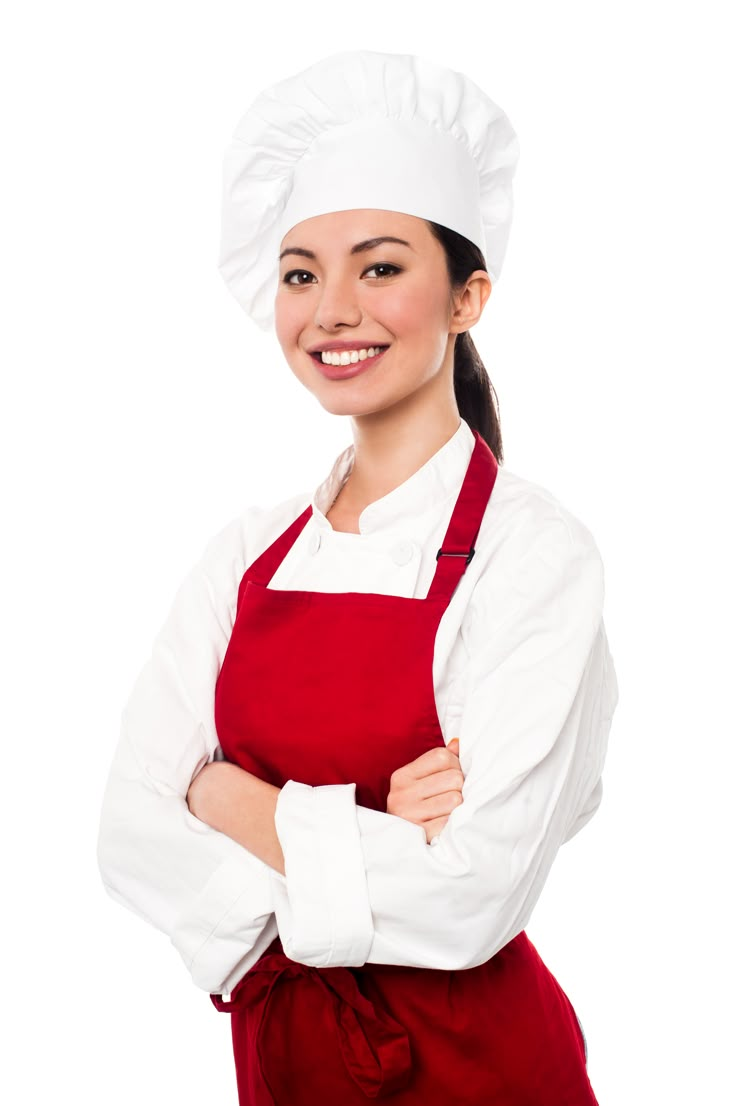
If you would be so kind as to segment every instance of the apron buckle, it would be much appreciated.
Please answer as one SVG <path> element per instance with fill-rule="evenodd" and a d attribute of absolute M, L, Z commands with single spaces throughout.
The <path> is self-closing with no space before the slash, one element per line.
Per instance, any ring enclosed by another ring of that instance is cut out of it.
<path fill-rule="evenodd" d="M 439 560 L 440 556 L 461 556 L 466 557 L 466 566 L 469 564 L 473 557 L 475 552 L 475 547 L 471 547 L 470 551 L 454 552 L 445 551 L 441 548 L 439 549 L 436 556 L 436 560 Z"/>

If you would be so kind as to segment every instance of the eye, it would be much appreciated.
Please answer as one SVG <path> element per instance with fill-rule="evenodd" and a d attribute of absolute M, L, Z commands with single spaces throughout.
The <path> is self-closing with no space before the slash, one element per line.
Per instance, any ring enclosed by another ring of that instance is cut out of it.
<path fill-rule="evenodd" d="M 313 274 L 306 270 L 291 270 L 284 275 L 282 283 L 294 286 L 300 286 L 308 283 L 310 280 L 300 280 L 292 281 L 293 277 L 304 277 L 314 280 Z M 363 276 L 372 271 L 383 270 L 382 275 L 378 275 L 375 279 L 384 279 L 402 271 L 399 266 L 386 263 L 376 263 L 364 272 Z"/>
<path fill-rule="evenodd" d="M 289 279 L 293 276 L 306 276 L 311 278 L 312 274 L 305 270 L 292 270 L 286 274 L 283 278 L 283 283 L 288 284 L 294 283 Z M 298 284 L 304 282 L 295 282 Z"/>
<path fill-rule="evenodd" d="M 390 270 L 390 272 L 384 274 L 384 276 L 379 276 L 378 279 L 385 279 L 385 278 L 401 271 L 399 267 L 391 264 L 381 263 L 377 263 L 365 272 L 367 273 L 373 270 Z"/>

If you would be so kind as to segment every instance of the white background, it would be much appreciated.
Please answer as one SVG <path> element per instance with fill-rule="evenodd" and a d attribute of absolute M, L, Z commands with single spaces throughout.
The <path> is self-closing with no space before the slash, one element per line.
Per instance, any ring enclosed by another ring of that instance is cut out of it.
<path fill-rule="evenodd" d="M 349 420 L 328 415 L 293 378 L 274 336 L 260 332 L 240 309 L 217 274 L 221 154 L 237 121 L 260 89 L 335 51 L 360 47 L 420 54 L 465 72 L 506 110 L 521 140 L 513 227 L 502 275 L 474 336 L 499 397 L 507 469 L 544 485 L 591 528 L 607 566 L 606 622 L 620 685 L 599 813 L 558 857 L 527 932 L 581 1015 L 589 1045 L 590 1077 L 602 1106 L 736 1102 L 733 1086 L 733 691 L 733 466 L 730 442 L 734 394 L 734 66 L 726 3 L 545 3 L 244 3 L 240 0 L 39 3 L 27 0 L 0 27 L 2 300 L 3 643 L 4 1059 L 0 1079 L 16 1084 L 7 1102 L 236 1104 L 229 1021 L 196 989 L 167 938 L 106 897 L 94 856 L 99 808 L 123 705 L 178 586 L 211 535 L 250 503 L 268 504 L 317 485 L 351 437 Z"/>

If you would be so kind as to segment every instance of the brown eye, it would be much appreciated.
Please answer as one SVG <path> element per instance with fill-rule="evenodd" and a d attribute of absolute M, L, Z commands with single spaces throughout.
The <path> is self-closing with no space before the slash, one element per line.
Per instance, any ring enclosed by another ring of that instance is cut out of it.
<path fill-rule="evenodd" d="M 305 270 L 293 270 L 284 275 L 283 283 L 287 284 L 296 283 L 296 284 L 305 283 L 300 281 L 294 282 L 290 281 L 292 276 L 301 276 L 312 277 L 312 274 Z"/>
<path fill-rule="evenodd" d="M 381 263 L 377 263 L 366 270 L 366 273 L 376 270 L 391 270 L 388 272 L 384 272 L 384 275 L 378 277 L 378 279 L 385 279 L 385 278 L 401 271 L 401 269 L 394 265 Z"/>

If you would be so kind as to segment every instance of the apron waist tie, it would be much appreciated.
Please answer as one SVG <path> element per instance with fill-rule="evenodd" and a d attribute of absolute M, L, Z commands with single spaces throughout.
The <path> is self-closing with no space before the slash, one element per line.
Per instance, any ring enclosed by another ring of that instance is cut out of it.
<path fill-rule="evenodd" d="M 256 1011 L 255 1048 L 261 1080 L 275 1106 L 275 1100 L 263 1070 L 261 1039 L 271 995 L 279 979 L 307 975 L 317 980 L 331 998 L 339 1044 L 347 1071 L 368 1098 L 384 1097 L 407 1085 L 412 1069 L 409 1039 L 405 1028 L 382 1008 L 373 1004 L 359 989 L 355 975 L 346 967 L 317 968 L 294 961 L 281 952 L 264 955 L 246 974 L 233 991 L 231 1000 L 223 1000 L 221 995 L 209 994 L 213 1004 L 219 1011 L 230 1012 L 246 1006 Z"/>

